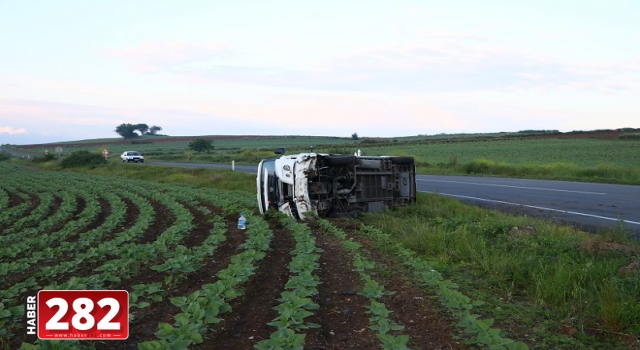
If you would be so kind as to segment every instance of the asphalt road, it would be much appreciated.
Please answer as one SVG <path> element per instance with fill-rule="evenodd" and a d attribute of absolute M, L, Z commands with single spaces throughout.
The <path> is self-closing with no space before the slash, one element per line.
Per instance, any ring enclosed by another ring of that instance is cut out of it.
<path fill-rule="evenodd" d="M 0 147 L 0 153 L 7 153 L 14 157 L 21 158 L 29 158 L 29 156 L 27 155 L 19 154 L 6 149 L 1 146 Z"/>
<path fill-rule="evenodd" d="M 636 236 L 640 238 L 640 186 L 603 184 L 559 181 L 482 177 L 418 175 L 417 180 L 418 189 L 422 192 L 437 193 L 482 206 L 513 213 L 518 213 L 538 217 L 553 218 L 559 221 L 575 225 L 592 232 L 603 226 L 615 226 L 622 225 Z"/>
<path fill-rule="evenodd" d="M 521 179 L 485 177 L 417 175 L 417 187 L 420 192 L 435 193 L 452 197 L 462 201 L 484 207 L 512 213 L 554 219 L 560 222 L 574 225 L 595 233 L 600 227 L 621 225 L 640 239 L 640 186 Z M 230 164 L 210 164 L 153 162 L 154 165 L 205 168 L 232 169 Z M 257 166 L 235 165 L 236 170 L 253 174 L 257 173 Z"/>

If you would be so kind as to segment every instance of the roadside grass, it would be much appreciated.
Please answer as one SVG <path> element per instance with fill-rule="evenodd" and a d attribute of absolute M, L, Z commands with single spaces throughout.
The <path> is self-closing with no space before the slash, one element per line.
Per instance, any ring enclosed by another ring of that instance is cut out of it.
<path fill-rule="evenodd" d="M 544 179 L 574 181 L 622 184 L 640 185 L 640 167 L 623 167 L 605 163 L 597 164 L 591 167 L 580 167 L 572 163 L 557 162 L 546 164 L 511 164 L 504 162 L 498 162 L 488 159 L 478 159 L 469 163 L 459 164 L 454 156 L 447 163 L 431 164 L 417 161 L 416 166 L 417 174 L 460 175 L 483 176 L 494 176 L 518 178 Z M 161 161 L 199 163 L 224 163 L 229 164 L 233 161 L 237 164 L 253 165 L 257 166 L 262 159 L 275 157 L 272 152 L 245 150 L 238 153 L 224 152 L 197 154 L 190 153 L 170 154 L 159 156 L 146 156 L 146 162 Z M 395 150 L 385 155 L 396 156 L 412 156 L 408 152 L 401 150 Z M 120 164 L 119 159 L 111 157 L 108 164 Z M 49 162 L 51 169 L 55 167 L 55 162 Z M 346 149 L 337 149 L 340 153 L 345 153 Z"/>
<path fill-rule="evenodd" d="M 402 150 L 415 157 L 418 161 L 428 163 L 432 165 L 447 164 L 454 160 L 459 164 L 467 164 L 479 159 L 488 159 L 493 161 L 516 165 L 536 164 L 570 163 L 579 168 L 589 168 L 601 163 L 605 163 L 620 167 L 637 167 L 640 161 L 640 142 L 632 140 L 578 138 L 576 139 L 511 139 L 469 140 L 431 141 L 427 143 L 401 143 L 367 147 L 362 149 L 364 155 L 385 155 L 397 150 Z"/>
<path fill-rule="evenodd" d="M 154 160 L 161 161 L 180 162 L 203 163 L 223 163 L 230 164 L 234 161 L 238 164 L 253 165 L 257 166 L 262 159 L 271 158 L 275 157 L 275 154 L 271 151 L 258 151 L 249 149 L 245 149 L 241 151 L 216 151 L 209 153 L 200 153 L 186 152 L 174 154 L 167 154 L 151 156 L 147 157 L 152 161 Z"/>
<path fill-rule="evenodd" d="M 147 164 L 124 164 L 117 162 L 111 162 L 106 165 L 94 168 L 82 167 L 66 170 L 87 174 L 107 176 L 115 176 L 132 179 L 154 181 L 166 183 L 182 183 L 197 187 L 201 187 L 214 188 L 226 190 L 240 190 L 250 192 L 255 192 L 255 175 L 228 170 L 220 169 L 213 170 L 209 169 L 181 168 L 174 167 L 154 166 Z M 60 166 L 54 161 L 38 164 L 41 168 L 49 170 L 60 170 Z"/>
<path fill-rule="evenodd" d="M 594 235 L 568 227 L 523 216 L 514 216 L 475 207 L 433 194 L 420 194 L 417 206 L 402 208 L 394 212 L 363 215 L 364 222 L 377 227 L 396 238 L 404 247 L 413 250 L 434 263 L 444 275 L 460 284 L 467 295 L 488 302 L 480 309 L 492 317 L 517 320 L 537 348 L 613 348 L 624 345 L 620 343 L 621 337 L 640 337 L 640 244 L 620 229 L 605 229 Z"/>
<path fill-rule="evenodd" d="M 458 163 L 454 156 L 446 163 L 431 164 L 417 160 L 416 169 L 418 174 L 489 176 L 576 181 L 640 185 L 640 167 L 624 167 L 606 163 L 599 163 L 592 166 L 578 166 L 573 163 L 565 162 L 558 162 L 543 164 L 513 164 L 482 158 L 474 160 L 468 163 Z M 262 159 L 275 157 L 271 152 L 245 150 L 239 153 L 223 152 L 208 154 L 178 154 L 158 156 L 151 159 L 166 161 L 202 163 L 225 163 L 230 164 L 234 160 L 236 164 L 257 165 Z M 412 156 L 409 152 L 400 149 L 384 154 L 391 156 Z M 348 153 L 348 149 L 337 148 L 330 153 Z"/>
<path fill-rule="evenodd" d="M 425 156 L 418 156 L 419 152 L 414 152 L 410 146 L 398 146 L 393 148 L 377 149 L 362 148 L 363 154 L 372 155 L 407 156 L 413 156 L 416 160 L 417 173 L 424 174 L 490 176 L 577 181 L 640 185 L 640 150 L 635 151 L 631 149 L 623 155 L 626 163 L 619 160 L 614 162 L 604 154 L 595 154 L 590 163 L 575 160 L 590 156 L 576 152 L 563 157 L 559 156 L 551 157 L 555 160 L 548 162 L 517 162 L 497 161 L 493 159 L 509 159 L 503 154 L 493 154 L 493 158 L 481 157 L 464 162 L 455 155 L 450 155 L 443 161 L 424 161 Z M 257 165 L 263 158 L 271 158 L 275 156 L 272 152 L 250 150 L 246 149 L 241 151 L 219 151 L 208 154 L 169 154 L 155 156 L 156 160 L 221 163 L 229 163 Z M 319 147 L 314 149 L 318 152 L 351 154 L 355 148 L 351 147 L 336 147 L 323 149 Z M 290 152 L 304 152 L 309 151 L 300 149 Z M 622 152 L 616 148 L 617 153 Z"/>
<path fill-rule="evenodd" d="M 355 141 L 349 138 L 297 136 L 279 137 L 247 137 L 231 140 L 215 140 L 213 152 L 197 154 L 188 150 L 188 142 L 177 137 L 173 142 L 170 137 L 143 137 L 130 143 L 109 145 L 107 141 L 122 140 L 118 139 L 97 140 L 89 145 L 81 143 L 64 143 L 63 158 L 71 152 L 82 149 L 98 153 L 107 147 L 111 153 L 111 161 L 118 161 L 119 154 L 126 150 L 137 150 L 142 152 L 148 161 L 159 161 L 229 163 L 257 165 L 261 159 L 274 157 L 273 148 L 286 146 L 288 154 L 312 151 L 323 153 L 339 153 L 352 154 L 360 149 L 363 155 L 415 156 L 419 174 L 439 174 L 513 177 L 611 183 L 640 185 L 640 143 L 634 135 L 620 139 L 598 139 L 585 137 L 572 139 L 539 138 L 503 138 L 506 134 L 488 135 L 446 135 L 435 137 L 401 137 L 392 139 L 381 139 L 363 138 Z M 4 145 L 9 150 L 42 158 L 45 147 L 52 148 L 52 145 L 44 145 L 40 148 L 23 149 L 18 146 Z M 105 146 L 95 146 L 100 141 L 105 141 Z"/>

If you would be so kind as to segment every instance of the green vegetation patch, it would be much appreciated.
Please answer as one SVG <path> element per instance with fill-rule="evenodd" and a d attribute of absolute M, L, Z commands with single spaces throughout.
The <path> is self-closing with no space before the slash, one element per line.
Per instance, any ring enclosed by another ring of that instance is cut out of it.
<path fill-rule="evenodd" d="M 618 136 L 619 139 L 636 140 L 640 140 L 640 133 L 625 133 Z"/>
<path fill-rule="evenodd" d="M 107 160 L 103 156 L 99 154 L 86 151 L 76 151 L 69 156 L 65 158 L 59 163 L 62 168 L 81 167 L 94 167 L 106 164 Z M 51 155 L 46 155 L 42 158 L 46 161 Z"/>
<path fill-rule="evenodd" d="M 474 299 L 489 301 L 480 310 L 497 319 L 512 319 L 538 348 L 613 348 L 620 346 L 618 334 L 640 336 L 640 243 L 631 239 L 623 229 L 604 230 L 593 235 L 567 227 L 525 217 L 517 217 L 466 205 L 454 200 L 433 194 L 419 194 L 418 205 L 387 213 L 365 215 L 365 222 L 379 228 L 407 248 L 418 253 L 446 276 L 460 285 L 463 291 Z"/>

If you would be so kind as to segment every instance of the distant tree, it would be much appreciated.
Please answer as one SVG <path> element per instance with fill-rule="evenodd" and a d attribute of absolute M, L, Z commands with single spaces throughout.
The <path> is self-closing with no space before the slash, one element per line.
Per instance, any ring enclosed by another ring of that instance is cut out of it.
<path fill-rule="evenodd" d="M 359 138 L 357 133 L 353 133 L 351 136 L 352 139 L 354 140 L 358 140 Z"/>
<path fill-rule="evenodd" d="M 141 123 L 142 124 L 137 124 L 135 125 L 135 129 L 140 132 L 141 135 L 146 134 L 149 129 L 149 127 L 147 124 Z"/>
<path fill-rule="evenodd" d="M 138 136 L 146 134 L 155 135 L 157 131 L 162 130 L 162 128 L 158 126 L 154 126 L 150 128 L 147 124 L 143 123 L 136 124 L 124 123 L 116 127 L 115 132 L 122 136 L 124 139 L 134 138 Z"/>
<path fill-rule="evenodd" d="M 135 131 L 136 131 L 136 125 L 128 124 L 124 124 L 124 123 L 116 127 L 115 132 L 117 133 L 125 139 L 132 138 L 139 136 Z"/>
<path fill-rule="evenodd" d="M 208 152 L 214 149 L 213 141 L 212 140 L 200 139 L 195 139 L 188 144 L 188 149 L 192 150 L 199 153 L 202 152 Z"/>
<path fill-rule="evenodd" d="M 559 130 L 535 130 L 529 129 L 527 130 L 522 130 L 517 132 L 517 133 L 524 134 L 556 134 L 560 133 Z"/>
<path fill-rule="evenodd" d="M 156 135 L 157 132 L 162 130 L 162 128 L 154 125 L 155 126 L 150 127 L 148 132 L 146 132 L 150 135 Z"/>

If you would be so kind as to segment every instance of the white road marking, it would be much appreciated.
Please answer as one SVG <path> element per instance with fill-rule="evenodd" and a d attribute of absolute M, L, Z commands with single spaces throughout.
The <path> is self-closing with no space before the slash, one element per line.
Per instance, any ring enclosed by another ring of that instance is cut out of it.
<path fill-rule="evenodd" d="M 508 185 L 494 184 L 487 184 L 466 182 L 445 180 L 435 180 L 421 179 L 417 179 L 418 181 L 433 182 L 440 182 L 453 183 L 473 185 L 486 186 L 505 187 L 536 190 L 552 191 L 565 192 L 586 194 L 601 195 L 606 195 L 606 193 L 580 191 L 566 190 L 546 188 L 528 187 Z"/>
<path fill-rule="evenodd" d="M 633 221 L 596 215 L 578 212 L 564 210 L 530 205 L 508 202 L 504 201 L 487 199 L 468 196 L 449 194 L 438 192 L 422 191 L 418 191 L 425 193 L 432 193 L 455 197 L 477 200 L 481 201 L 498 203 L 503 204 L 519 206 L 531 208 L 536 209 L 552 211 L 570 214 L 589 217 L 607 220 L 614 221 L 618 222 L 618 221 L 630 224 L 640 225 L 640 222 Z"/>

